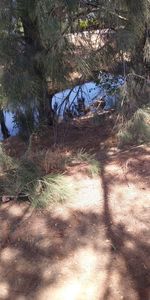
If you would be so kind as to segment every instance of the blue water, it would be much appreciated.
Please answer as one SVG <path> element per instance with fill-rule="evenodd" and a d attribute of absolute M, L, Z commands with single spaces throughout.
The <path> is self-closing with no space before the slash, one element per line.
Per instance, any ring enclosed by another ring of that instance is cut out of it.
<path fill-rule="evenodd" d="M 57 102 L 58 107 L 57 112 L 61 118 L 62 117 L 65 106 L 66 105 L 66 108 L 70 108 L 73 104 L 77 103 L 78 98 L 84 98 L 85 100 L 85 104 L 86 106 L 90 106 L 94 101 L 100 98 L 104 99 L 106 104 L 105 105 L 104 109 L 107 110 L 115 106 L 115 105 L 117 101 L 117 96 L 116 94 L 112 95 L 109 94 L 109 90 L 108 87 L 106 88 L 107 83 L 109 83 L 109 86 L 114 89 L 124 84 L 124 80 L 122 76 L 118 76 L 118 78 L 113 79 L 113 76 L 109 74 L 102 74 L 103 78 L 102 79 L 101 84 L 97 85 L 96 83 L 92 82 L 86 83 L 80 86 L 76 86 L 72 91 L 69 89 L 66 90 L 55 94 L 52 100 L 52 107 L 54 108 Z M 17 135 L 18 131 L 18 129 L 14 126 L 13 119 L 13 114 L 10 112 L 5 112 L 5 117 L 6 125 L 8 129 L 11 136 L 13 136 Z M 69 95 L 68 99 L 67 100 L 67 105 L 65 104 L 66 100 L 64 104 L 61 103 L 65 100 L 64 99 Z M 3 138 L 0 128 L 0 140 L 4 139 Z"/>
<path fill-rule="evenodd" d="M 116 105 L 117 98 L 117 94 L 111 95 L 109 93 L 109 88 L 106 89 L 106 86 L 107 82 L 110 82 L 109 85 L 111 89 L 116 89 L 120 86 L 124 84 L 124 80 L 122 76 L 118 76 L 118 78 L 113 81 L 113 77 L 109 74 L 105 80 L 99 85 L 93 82 L 86 83 L 80 86 L 76 86 L 72 91 L 70 94 L 70 89 L 68 89 L 62 92 L 56 93 L 52 100 L 52 107 L 55 108 L 56 102 L 58 106 L 57 111 L 61 117 L 63 114 L 64 108 L 70 108 L 75 102 L 76 104 L 78 99 L 83 98 L 85 99 L 85 104 L 86 106 L 90 106 L 94 101 L 100 98 L 105 100 L 105 105 L 104 109 L 106 110 L 110 109 Z M 66 100 L 62 106 L 61 104 L 67 96 L 69 96 L 67 100 L 67 106 L 66 104 Z"/>
<path fill-rule="evenodd" d="M 4 113 L 5 117 L 5 122 L 11 136 L 13 136 L 17 135 L 18 131 L 18 129 L 14 126 L 13 119 L 13 114 L 10 112 L 8 111 Z M 3 136 L 1 130 L 1 126 L 0 128 L 0 140 L 3 140 Z"/>
<path fill-rule="evenodd" d="M 102 98 L 104 95 L 104 91 L 99 87 L 93 82 L 89 82 L 91 83 L 86 83 L 81 86 L 77 86 L 73 89 L 71 93 L 70 94 L 70 89 L 68 89 L 62 92 L 57 93 L 53 98 L 52 105 L 54 109 L 54 107 L 57 102 L 58 106 L 57 113 L 58 111 L 59 115 L 63 115 L 63 112 L 66 104 L 66 100 L 63 105 L 61 105 L 64 99 L 69 95 L 69 97 L 67 100 L 67 104 L 66 108 L 69 107 L 75 103 L 77 103 L 77 99 L 84 98 L 85 100 L 85 105 L 87 106 L 89 105 L 101 95 Z"/>

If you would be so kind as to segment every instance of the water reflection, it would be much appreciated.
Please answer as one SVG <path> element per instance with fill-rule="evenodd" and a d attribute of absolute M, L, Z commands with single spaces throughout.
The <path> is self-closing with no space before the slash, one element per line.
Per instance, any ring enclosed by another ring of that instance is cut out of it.
<path fill-rule="evenodd" d="M 105 100 L 105 105 L 104 110 L 108 110 L 115 106 L 116 105 L 117 97 L 117 88 L 124 84 L 124 79 L 121 75 L 116 77 L 110 74 L 105 74 L 103 73 L 101 77 L 100 79 L 99 77 L 100 83 L 98 84 L 94 83 L 96 82 L 91 82 L 83 84 L 84 85 L 77 86 L 71 90 L 69 89 L 66 90 L 62 92 L 57 93 L 53 98 L 52 105 L 54 110 L 61 116 L 63 116 L 64 109 L 70 109 L 76 104 L 77 104 L 78 99 L 84 99 L 86 107 L 90 106 L 94 101 L 100 98 L 101 99 Z"/>
<path fill-rule="evenodd" d="M 64 109 L 69 109 L 73 107 L 73 105 L 76 105 L 79 99 L 84 99 L 85 106 L 89 106 L 96 100 L 102 97 L 105 101 L 105 105 L 104 109 L 107 110 L 115 106 L 117 99 L 117 95 L 116 91 L 119 86 L 123 85 L 124 81 L 123 77 L 121 76 L 117 76 L 117 77 L 110 74 L 102 73 L 100 73 L 99 78 L 99 84 L 94 83 L 96 82 L 91 82 L 83 84 L 79 86 L 74 87 L 72 90 L 68 89 L 64 91 L 55 94 L 52 99 L 52 107 L 57 113 L 60 117 L 64 117 L 63 116 Z M 8 112 L 9 111 L 5 112 L 5 122 L 11 136 L 15 136 L 18 132 L 18 127 L 17 129 L 14 125 L 13 119 L 13 115 L 10 111 Z M 3 138 L 2 133 L 0 128 L 0 140 L 4 139 Z"/>
<path fill-rule="evenodd" d="M 5 123 L 9 132 L 11 136 L 13 136 L 17 135 L 18 131 L 18 130 L 15 126 L 14 122 L 13 121 L 13 114 L 9 111 L 5 111 L 7 112 L 4 112 L 5 119 Z M 0 128 L 0 140 L 3 140 L 3 136 L 1 130 L 1 126 Z"/>

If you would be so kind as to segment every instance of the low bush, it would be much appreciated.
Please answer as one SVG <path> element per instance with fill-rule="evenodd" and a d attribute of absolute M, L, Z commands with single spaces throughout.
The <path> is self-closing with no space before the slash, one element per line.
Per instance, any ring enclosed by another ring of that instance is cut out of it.
<path fill-rule="evenodd" d="M 16 197 L 19 199 L 28 199 L 34 207 L 45 207 L 51 204 L 56 203 L 62 203 L 68 199 L 72 197 L 74 189 L 72 185 L 70 185 L 68 178 L 64 174 L 64 172 L 67 168 L 67 166 L 71 166 L 74 162 L 79 164 L 86 163 L 89 176 L 99 175 L 99 164 L 93 155 L 89 154 L 83 150 L 78 151 L 76 154 L 72 154 L 72 153 L 58 148 L 53 150 L 41 151 L 34 152 L 29 149 L 28 150 L 23 157 L 18 160 L 15 160 L 7 155 L 6 154 L 2 147 L 0 147 L 0 166 L 3 176 L 0 176 L 0 188 L 1 192 L 5 195 Z"/>
<path fill-rule="evenodd" d="M 70 186 L 66 177 L 62 175 L 53 174 L 49 174 L 51 175 L 44 176 L 40 179 L 35 182 L 34 188 L 30 190 L 29 198 L 32 204 L 36 207 L 45 207 L 49 205 L 50 204 L 59 203 L 63 203 L 72 197 L 73 191 L 72 187 Z"/>
<path fill-rule="evenodd" d="M 14 122 L 14 127 L 18 128 L 19 134 L 24 140 L 28 140 L 31 134 L 35 131 L 36 125 L 37 125 L 35 120 L 35 116 L 34 112 L 32 108 L 28 109 L 23 109 L 25 110 L 18 109 L 18 110 L 14 116 L 13 120 Z"/>
<path fill-rule="evenodd" d="M 65 171 L 66 164 L 68 163 L 70 159 L 69 156 L 70 155 L 66 150 L 58 148 L 54 149 L 52 149 L 36 151 L 35 152 L 31 151 L 28 152 L 27 157 L 31 159 L 42 171 L 44 174 L 55 173 L 61 173 Z"/>
<path fill-rule="evenodd" d="M 3 149 L 1 142 L 0 145 L 0 172 L 3 172 L 10 169 L 14 168 L 15 163 L 13 159 L 9 156 L 7 155 Z"/>
<path fill-rule="evenodd" d="M 131 119 L 125 123 L 123 129 L 122 127 L 118 133 L 118 145 L 120 148 L 126 145 L 133 144 L 137 144 L 150 142 L 150 109 L 146 108 L 147 109 L 139 109 L 136 111 Z"/>
<path fill-rule="evenodd" d="M 1 193 L 15 197 L 19 199 L 25 198 L 29 200 L 33 206 L 44 207 L 52 203 L 61 202 L 61 203 L 68 199 L 71 195 L 72 188 L 70 186 L 65 176 L 58 174 L 52 174 L 47 175 L 36 161 L 31 160 L 27 155 L 17 161 L 16 159 L 15 161 L 7 155 L 6 155 L 4 151 L 1 146 L 0 151 L 0 164 L 1 172 L 4 176 L 0 176 L 0 187 Z"/>
<path fill-rule="evenodd" d="M 100 165 L 98 160 L 96 160 L 95 155 L 88 153 L 82 149 L 78 151 L 75 155 L 73 159 L 79 163 L 87 163 L 88 167 L 89 175 L 94 176 L 94 175 L 98 175 L 100 171 Z"/>

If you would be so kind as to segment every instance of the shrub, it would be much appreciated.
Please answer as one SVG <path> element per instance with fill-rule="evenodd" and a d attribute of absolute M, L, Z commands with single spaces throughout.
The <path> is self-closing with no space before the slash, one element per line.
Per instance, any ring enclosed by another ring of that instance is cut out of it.
<path fill-rule="evenodd" d="M 77 152 L 78 153 L 74 156 L 74 160 L 80 163 L 87 163 L 88 167 L 89 175 L 95 176 L 93 175 L 98 175 L 100 170 L 100 165 L 98 161 L 96 160 L 95 155 L 85 152 L 84 149 L 81 149 L 81 150 Z"/>
<path fill-rule="evenodd" d="M 14 122 L 15 126 L 18 130 L 19 131 L 19 135 L 24 139 L 29 139 L 30 136 L 34 131 L 36 127 L 35 115 L 33 109 L 31 108 L 27 110 L 18 110 L 14 116 Z"/>
<path fill-rule="evenodd" d="M 66 165 L 69 160 L 69 156 L 68 152 L 59 148 L 55 149 L 51 149 L 38 151 L 34 152 L 32 151 L 27 154 L 30 159 L 40 167 L 44 174 L 48 174 L 52 172 L 57 172 L 55 173 L 64 172 Z"/>
<path fill-rule="evenodd" d="M 45 207 L 47 205 L 58 202 L 63 202 L 68 199 L 71 195 L 72 189 L 64 175 L 57 174 L 53 174 L 45 175 L 41 166 L 34 161 L 30 159 L 26 155 L 19 160 L 14 161 L 13 159 L 6 155 L 4 151 L 0 147 L 0 152 L 1 156 L 0 165 L 2 168 L 3 174 L 3 178 L 0 177 L 0 189 L 2 193 L 12 196 L 16 197 L 16 195 L 19 199 L 24 198 L 29 200 L 33 206 Z"/>
<path fill-rule="evenodd" d="M 124 128 L 121 128 L 118 134 L 118 143 L 120 148 L 126 145 L 131 144 L 139 144 L 143 142 L 150 142 L 150 109 L 146 108 L 148 109 L 139 109 L 135 112 L 133 116 L 124 126 Z"/>
<path fill-rule="evenodd" d="M 57 174 L 64 173 L 67 167 L 68 166 L 73 164 L 74 162 L 79 164 L 83 163 L 87 163 L 90 175 L 97 175 L 99 171 L 99 162 L 96 160 L 94 155 L 88 153 L 82 149 L 78 151 L 78 152 L 74 154 L 70 151 L 65 150 L 67 149 L 55 148 L 57 149 L 51 149 L 34 152 L 33 151 L 29 151 L 27 155 L 27 158 L 33 161 L 42 171 L 44 175 L 48 174 L 53 173 Z"/>
<path fill-rule="evenodd" d="M 33 186 L 34 183 L 41 175 L 40 171 L 32 161 L 26 160 L 24 158 L 19 161 L 16 161 L 13 168 L 8 169 L 5 172 L 4 179 L 5 177 L 4 186 L 4 192 L 9 195 L 15 196 L 15 197 L 20 195 L 28 197 L 29 195 L 29 193 L 28 188 L 29 184 Z"/>
<path fill-rule="evenodd" d="M 45 207 L 50 204 L 57 203 L 63 203 L 72 196 L 72 192 L 73 192 L 72 188 L 69 184 L 66 178 L 62 175 L 51 174 L 46 176 L 45 176 L 35 182 L 34 189 L 32 189 L 30 193 L 29 198 L 33 206 L 38 207 Z"/>
<path fill-rule="evenodd" d="M 13 159 L 9 156 L 7 155 L 3 149 L 2 145 L 0 143 L 0 172 L 5 172 L 5 171 L 13 168 L 15 163 Z"/>
<path fill-rule="evenodd" d="M 29 149 L 21 159 L 15 160 L 9 157 L 1 147 L 0 150 L 0 165 L 3 172 L 3 178 L 0 177 L 0 189 L 2 193 L 8 195 L 29 200 L 34 207 L 45 207 L 50 204 L 57 203 L 63 203 L 68 199 L 72 197 L 74 189 L 69 183 L 68 179 L 63 173 L 68 165 L 76 163 L 80 164 L 85 162 L 87 166 L 87 171 L 90 176 L 99 175 L 99 164 L 93 155 L 86 152 L 82 149 L 74 154 L 58 148 L 53 150 L 41 151 L 34 152 Z"/>

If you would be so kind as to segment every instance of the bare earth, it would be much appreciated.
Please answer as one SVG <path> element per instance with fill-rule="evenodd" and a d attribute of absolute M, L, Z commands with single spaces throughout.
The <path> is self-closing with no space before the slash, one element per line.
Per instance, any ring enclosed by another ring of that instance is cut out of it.
<path fill-rule="evenodd" d="M 150 166 L 149 162 L 150 156 L 150 148 L 143 146 L 122 152 L 117 152 L 113 149 L 106 152 L 102 150 L 97 151 L 97 156 L 100 161 L 101 169 L 100 178 L 90 178 L 85 174 L 83 169 L 74 167 L 68 177 L 72 183 L 76 183 L 77 189 L 73 201 L 64 205 L 45 210 L 35 210 L 26 203 L 11 202 L 0 205 L 0 300 L 7 300 L 120 300 L 150 300 L 149 290 L 150 276 L 150 231 L 150 217 L 149 213 L 150 205 L 150 191 L 149 186 Z"/>

